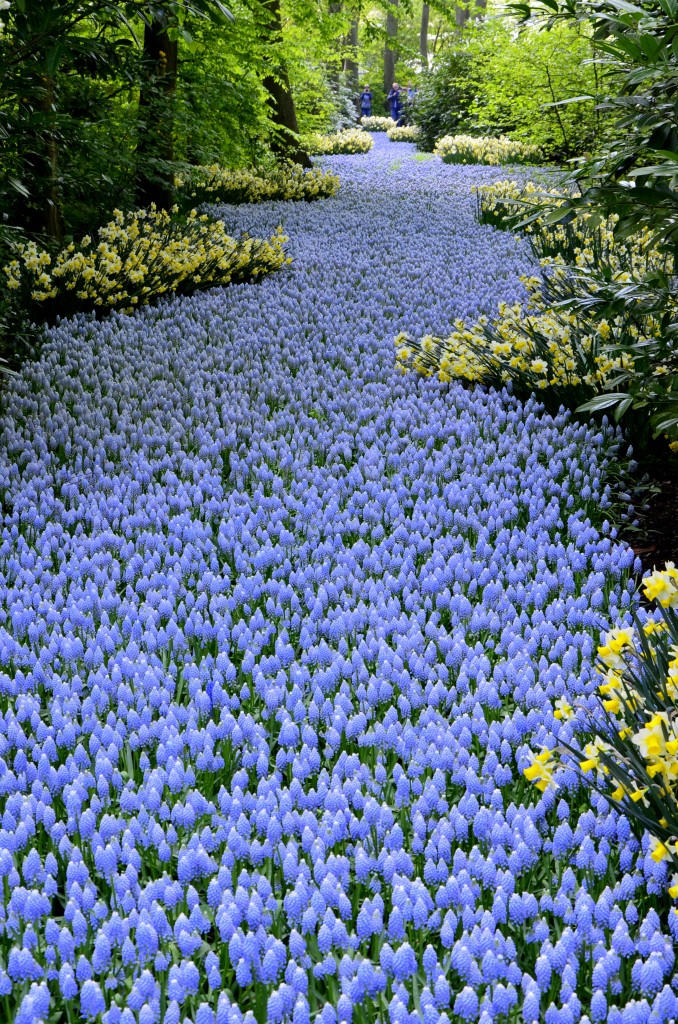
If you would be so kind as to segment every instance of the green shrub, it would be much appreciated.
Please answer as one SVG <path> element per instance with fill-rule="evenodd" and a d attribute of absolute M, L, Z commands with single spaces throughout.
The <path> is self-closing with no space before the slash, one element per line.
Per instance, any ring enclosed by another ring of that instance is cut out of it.
<path fill-rule="evenodd" d="M 474 134 L 505 134 L 529 146 L 537 147 L 547 159 L 563 161 L 590 151 L 600 144 L 605 121 L 595 107 L 595 98 L 602 89 L 596 65 L 591 63 L 594 53 L 590 33 L 578 31 L 568 24 L 557 24 L 548 33 L 529 23 L 519 33 L 510 19 L 489 19 L 478 27 L 470 44 L 473 61 L 470 78 L 473 84 L 473 98 L 469 106 L 469 114 L 475 126 Z M 569 102 L 584 95 L 590 98 Z"/>
<path fill-rule="evenodd" d="M 470 76 L 473 58 L 465 45 L 442 51 L 429 71 L 422 76 L 416 103 L 413 108 L 412 119 L 419 129 L 417 145 L 420 150 L 431 152 L 439 138 L 471 128 L 473 121 L 469 113 L 473 98 L 473 92 Z"/>
<path fill-rule="evenodd" d="M 508 136 L 529 146 L 538 147 L 545 158 L 563 160 L 589 151 L 598 144 L 606 120 L 595 108 L 595 97 L 600 91 L 597 68 L 590 62 L 594 52 L 589 33 L 559 23 L 551 32 L 539 32 L 531 25 L 518 32 L 513 20 L 493 18 L 467 25 L 462 38 L 437 57 L 431 69 L 424 75 L 412 118 L 420 128 L 419 148 L 432 151 L 437 140 L 445 136 L 465 133 L 477 136 Z M 578 102 L 569 102 L 583 95 L 591 98 Z"/>

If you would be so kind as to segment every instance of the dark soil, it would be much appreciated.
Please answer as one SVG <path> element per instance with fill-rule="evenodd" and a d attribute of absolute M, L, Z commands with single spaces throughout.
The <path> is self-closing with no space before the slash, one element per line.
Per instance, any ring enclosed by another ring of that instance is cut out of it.
<path fill-rule="evenodd" d="M 651 452 L 639 467 L 639 475 L 648 477 L 647 486 L 643 486 L 643 505 L 637 509 L 638 524 L 634 527 L 623 530 L 622 535 L 642 561 L 644 574 L 661 567 L 668 561 L 678 563 L 678 456 L 664 445 L 664 450 Z"/>

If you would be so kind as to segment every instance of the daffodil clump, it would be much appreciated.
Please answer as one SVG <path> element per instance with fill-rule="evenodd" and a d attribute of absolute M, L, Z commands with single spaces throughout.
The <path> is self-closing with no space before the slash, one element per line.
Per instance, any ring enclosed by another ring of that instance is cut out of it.
<path fill-rule="evenodd" d="M 446 163 L 498 165 L 505 164 L 528 164 L 538 162 L 543 157 L 538 147 L 512 140 L 505 136 L 497 138 L 489 137 L 475 137 L 467 135 L 443 136 L 435 145 L 434 152 Z"/>
<path fill-rule="evenodd" d="M 342 130 L 334 134 L 325 134 L 315 133 L 305 137 L 303 141 L 304 148 L 311 155 L 331 155 L 346 154 L 350 155 L 363 154 L 369 152 L 373 145 L 373 139 L 369 132 L 358 128 Z"/>
<path fill-rule="evenodd" d="M 559 788 L 559 771 L 571 771 L 573 760 L 584 777 L 613 804 L 617 805 L 649 835 L 648 854 L 657 865 L 666 861 L 675 874 L 664 876 L 670 896 L 678 899 L 678 567 L 668 562 L 663 570 L 655 570 L 643 580 L 643 595 L 655 608 L 642 622 L 637 617 L 632 625 L 618 626 L 606 632 L 598 649 L 599 696 L 594 710 L 586 705 L 555 710 L 555 717 L 563 721 L 577 721 L 575 739 L 586 733 L 587 741 L 578 746 L 573 738 L 562 740 L 560 745 L 532 755 L 531 762 L 524 770 L 524 776 L 541 791 Z"/>
<path fill-rule="evenodd" d="M 448 381 L 456 379 L 500 387 L 510 381 L 519 394 L 536 393 L 572 407 L 589 400 L 622 374 L 641 373 L 658 381 L 671 376 L 669 362 L 650 360 L 649 351 L 662 335 L 661 318 L 653 312 L 631 318 L 624 312 L 604 318 L 566 305 L 582 274 L 589 297 L 611 286 L 625 286 L 644 275 L 671 272 L 671 260 L 652 243 L 648 232 L 619 242 L 614 236 L 615 216 L 598 225 L 583 221 L 553 225 L 538 217 L 524 227 L 540 260 L 541 272 L 520 276 L 526 298 L 521 302 L 499 304 L 497 314 L 470 322 L 458 319 L 450 336 L 412 339 L 401 333 L 396 339 L 397 366 Z M 479 220 L 502 227 L 522 214 L 545 205 L 544 186 L 533 182 L 503 181 L 476 189 Z"/>
<path fill-rule="evenodd" d="M 130 311 L 168 292 L 188 293 L 213 286 L 260 278 L 284 266 L 289 260 L 284 251 L 285 238 L 280 227 L 270 239 L 252 238 L 245 234 L 237 238 L 229 236 L 223 222 L 193 211 L 183 220 L 172 213 L 151 208 L 126 214 L 116 210 L 114 219 L 99 230 L 96 238 L 85 236 L 78 246 L 73 242 L 54 256 L 34 242 L 16 245 L 15 258 L 3 268 L 7 289 L 20 294 L 34 319 L 43 320 L 80 311 Z"/>
<path fill-rule="evenodd" d="M 435 376 L 446 382 L 459 378 L 472 383 L 501 386 L 511 380 L 521 392 L 545 392 L 548 388 L 559 396 L 572 392 L 582 400 L 598 390 L 611 375 L 627 367 L 632 358 L 625 352 L 612 357 L 603 343 L 610 338 L 615 325 L 603 320 L 584 335 L 579 332 L 576 314 L 543 307 L 542 280 L 537 276 L 524 275 L 520 278 L 528 294 L 527 303 L 500 303 L 497 315 L 491 319 L 483 315 L 471 324 L 457 319 L 454 330 L 446 339 L 427 336 L 415 340 L 402 333 L 396 338 L 396 359 L 400 371 L 414 370 L 426 376 Z"/>
<path fill-rule="evenodd" d="M 508 179 L 476 187 L 478 218 L 481 223 L 507 228 L 528 215 L 538 214 L 520 226 L 520 230 L 529 235 L 533 248 L 545 265 L 574 265 L 580 270 L 591 274 L 604 268 L 600 284 L 587 278 L 587 284 L 595 292 L 606 280 L 623 286 L 646 275 L 672 272 L 672 261 L 659 249 L 650 232 L 646 230 L 621 240 L 616 237 L 614 231 L 618 218 L 613 215 L 601 221 L 583 218 L 563 223 L 551 223 L 538 211 L 560 207 L 570 195 L 563 190 L 538 181 L 519 182 Z"/>
<path fill-rule="evenodd" d="M 478 220 L 484 224 L 489 224 L 504 229 L 509 229 L 520 219 L 518 213 L 531 213 L 534 209 L 541 210 L 546 206 L 546 193 L 550 195 L 553 205 L 559 206 L 566 196 L 566 192 L 554 186 L 552 182 L 541 182 L 537 180 L 518 181 L 512 178 L 506 178 L 487 185 L 474 186 L 473 191 L 476 195 Z M 540 232 L 547 229 L 542 220 L 538 218 L 528 229 L 531 234 L 537 227 Z"/>
<path fill-rule="evenodd" d="M 387 136 L 391 142 L 416 142 L 420 133 L 419 127 L 416 125 L 399 126 L 395 125 L 387 130 Z"/>
<path fill-rule="evenodd" d="M 370 132 L 387 132 L 396 126 L 396 122 L 390 117 L 373 115 L 375 116 L 362 116 L 360 119 L 360 124 L 363 129 Z"/>
<path fill-rule="evenodd" d="M 339 176 L 329 171 L 318 168 L 306 169 L 292 162 L 285 162 L 271 168 L 247 169 L 229 169 L 216 164 L 208 166 L 198 166 L 177 177 L 176 184 L 180 195 L 192 205 L 207 203 L 257 203 L 270 200 L 301 200 L 310 201 L 326 198 L 337 193 L 340 186 Z"/>

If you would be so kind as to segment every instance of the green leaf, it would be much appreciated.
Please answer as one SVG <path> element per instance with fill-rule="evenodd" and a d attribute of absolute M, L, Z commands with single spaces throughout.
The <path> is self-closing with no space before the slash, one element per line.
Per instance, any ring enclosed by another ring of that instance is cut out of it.
<path fill-rule="evenodd" d="M 655 151 L 659 156 L 663 156 L 665 159 L 669 160 L 678 164 L 678 152 L 671 150 L 664 150 L 660 149 Z M 678 42 L 678 38 L 677 40 L 674 42 Z"/>
<path fill-rule="evenodd" d="M 678 425 L 678 411 L 676 414 L 662 420 L 654 426 L 655 437 L 661 433 L 665 432 L 673 427 Z"/>
<path fill-rule="evenodd" d="M 629 394 L 627 397 L 621 400 L 614 411 L 614 416 L 615 422 L 619 422 L 625 413 L 633 404 L 633 399 Z"/>
<path fill-rule="evenodd" d="M 545 104 L 543 104 L 543 109 L 565 106 L 570 104 L 588 101 L 595 101 L 595 96 L 588 94 L 583 94 L 581 95 Z"/>
<path fill-rule="evenodd" d="M 624 393 L 605 393 L 596 396 L 588 401 L 577 407 L 576 412 L 597 412 L 613 406 L 624 399 L 631 397 Z"/>
<path fill-rule="evenodd" d="M 678 166 L 669 167 L 664 163 L 659 165 L 653 165 L 637 168 L 629 172 L 629 177 L 649 176 L 672 177 L 678 174 Z"/>

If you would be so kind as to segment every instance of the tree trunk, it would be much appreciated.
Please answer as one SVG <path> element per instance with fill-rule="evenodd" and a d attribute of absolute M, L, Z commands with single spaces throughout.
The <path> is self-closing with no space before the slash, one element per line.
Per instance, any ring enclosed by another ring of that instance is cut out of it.
<path fill-rule="evenodd" d="M 273 50 L 272 66 L 270 72 L 263 78 L 263 84 L 269 95 L 269 102 L 272 118 L 277 127 L 272 142 L 272 149 L 278 155 L 306 167 L 311 167 L 312 163 L 308 155 L 300 145 L 298 134 L 298 123 L 286 65 L 280 50 L 282 42 L 282 24 L 280 8 L 280 0 L 262 0 L 262 7 L 268 16 L 264 29 L 266 40 Z"/>
<path fill-rule="evenodd" d="M 333 53 L 331 60 L 327 63 L 327 69 L 328 83 L 335 94 L 338 90 L 340 85 L 343 62 L 338 54 Z M 332 0 L 328 6 L 328 11 L 330 15 L 337 15 L 341 14 L 342 8 L 342 0 Z"/>
<path fill-rule="evenodd" d="M 420 28 L 419 49 L 423 65 L 428 68 L 428 42 L 429 20 L 430 11 L 429 4 L 424 2 L 422 6 L 422 10 Z"/>
<path fill-rule="evenodd" d="M 386 44 L 384 52 L 384 88 L 386 96 L 390 91 L 395 77 L 396 52 L 389 41 L 396 39 L 398 28 L 398 21 L 396 16 L 392 9 L 389 9 L 387 13 L 386 26 L 386 32 L 389 42 Z M 399 0 L 390 0 L 390 4 L 391 8 L 397 7 Z"/>
<path fill-rule="evenodd" d="M 359 20 L 356 18 L 351 21 L 350 31 L 347 42 L 350 49 L 350 56 L 347 56 L 344 61 L 344 72 L 350 86 L 356 93 L 359 89 L 359 67 L 357 59 L 357 53 L 359 34 Z"/>
<path fill-rule="evenodd" d="M 159 209 L 170 209 L 174 200 L 172 163 L 174 156 L 173 109 L 177 83 L 178 42 L 170 38 L 167 14 L 159 14 L 144 29 L 142 79 L 139 98 L 139 112 L 140 128 L 137 141 L 137 202 L 140 207 L 155 204 Z"/>
<path fill-rule="evenodd" d="M 57 242 L 63 240 L 64 228 L 60 195 L 58 186 L 59 164 L 59 151 L 55 120 L 56 114 L 56 86 L 54 78 L 37 70 L 30 80 L 31 88 L 18 104 L 20 117 L 25 126 L 23 146 L 21 156 L 24 178 L 31 183 L 29 196 L 22 209 L 21 223 L 30 235 L 40 236 L 44 235 Z"/>
<path fill-rule="evenodd" d="M 471 12 L 470 8 L 463 8 L 457 7 L 455 13 L 455 20 L 458 28 L 463 28 L 467 23 L 471 16 Z M 486 9 L 487 4 L 487 0 L 475 0 L 475 6 L 477 9 L 473 14 L 474 19 L 480 18 Z"/>
<path fill-rule="evenodd" d="M 45 147 L 45 168 L 46 172 L 44 198 L 44 230 L 48 237 L 58 242 L 62 241 L 64 234 L 64 226 L 58 184 L 59 162 L 58 144 L 56 136 L 52 130 L 47 126 L 44 143 Z M 53 77 L 45 77 L 43 81 L 44 91 L 41 107 L 47 123 L 55 116 L 55 83 Z"/>

